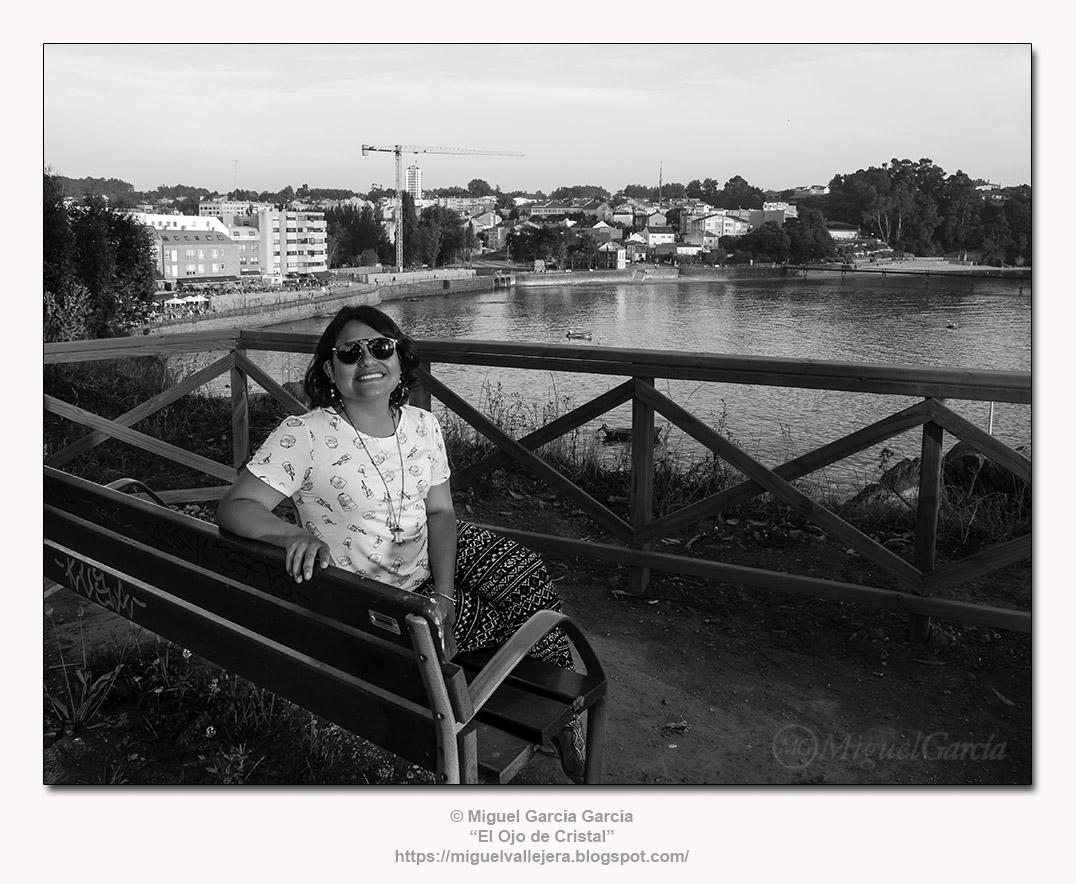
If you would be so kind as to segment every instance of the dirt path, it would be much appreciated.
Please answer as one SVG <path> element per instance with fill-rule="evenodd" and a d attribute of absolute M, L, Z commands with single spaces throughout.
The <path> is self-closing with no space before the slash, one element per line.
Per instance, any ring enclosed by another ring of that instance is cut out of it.
<path fill-rule="evenodd" d="M 818 635 L 818 652 L 781 649 L 779 638 L 708 618 L 678 604 L 595 597 L 592 590 L 562 586 L 566 608 L 588 631 L 610 677 L 610 719 L 606 766 L 607 782 L 684 784 L 909 783 L 1030 783 L 1031 757 L 1030 673 L 1017 663 L 978 673 L 941 648 L 920 650 L 883 637 L 862 644 L 860 654 L 836 659 L 833 646 L 853 635 L 838 617 Z"/>
<path fill-rule="evenodd" d="M 586 630 L 609 676 L 610 690 L 604 781 L 615 784 L 1029 784 L 1032 776 L 1031 637 L 939 623 L 928 646 L 906 644 L 904 618 L 856 606 L 689 580 L 654 573 L 647 598 L 625 596 L 626 571 L 577 560 L 553 561 L 549 562 L 567 611 Z M 82 642 L 114 642 L 129 631 L 129 624 L 90 603 L 78 621 L 79 598 L 63 589 L 46 598 L 70 652 Z M 857 564 L 843 551 L 818 542 L 739 551 L 743 565 L 760 556 L 780 570 L 782 561 L 812 562 L 818 574 L 848 580 Z M 567 783 L 554 759 L 539 756 L 517 780 L 520 784 Z M 535 524 L 534 511 L 512 509 L 510 500 L 487 506 L 506 525 Z M 1030 591 L 1030 565 L 1010 569 L 998 582 L 1017 597 Z M 573 517 L 552 509 L 543 511 L 543 530 L 581 535 Z"/>
<path fill-rule="evenodd" d="M 610 691 L 604 782 L 612 784 L 888 784 L 1029 783 L 1031 778 L 1030 670 L 1016 661 L 984 671 L 968 667 L 953 648 L 923 649 L 921 655 L 899 642 L 867 639 L 856 656 L 834 658 L 833 643 L 849 638 L 839 617 L 818 636 L 819 653 L 784 650 L 764 634 L 710 618 L 675 602 L 624 599 L 596 586 L 559 583 L 566 609 L 586 629 L 609 676 Z M 80 629 L 76 617 L 80 599 L 63 589 L 45 600 L 63 627 L 65 646 L 74 653 L 84 635 L 89 644 L 118 641 L 130 626 L 108 612 L 87 603 Z M 538 758 L 517 781 L 521 784 L 566 782 L 552 759 Z"/>

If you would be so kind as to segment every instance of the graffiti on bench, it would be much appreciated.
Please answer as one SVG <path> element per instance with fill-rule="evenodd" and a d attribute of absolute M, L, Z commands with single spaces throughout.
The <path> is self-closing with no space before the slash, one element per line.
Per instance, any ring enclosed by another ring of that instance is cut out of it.
<path fill-rule="evenodd" d="M 59 582 L 69 589 L 129 619 L 134 619 L 135 605 L 145 609 L 146 603 L 130 594 L 120 579 L 92 565 L 70 556 L 54 559 L 55 564 L 64 570 L 64 577 Z"/>

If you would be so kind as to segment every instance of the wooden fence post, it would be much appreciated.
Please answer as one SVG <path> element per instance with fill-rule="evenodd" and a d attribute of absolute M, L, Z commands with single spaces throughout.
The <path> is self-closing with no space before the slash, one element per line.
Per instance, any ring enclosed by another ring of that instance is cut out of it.
<path fill-rule="evenodd" d="M 234 365 L 230 370 L 233 464 L 238 471 L 245 463 L 250 456 L 248 379 L 246 373 Z"/>
<path fill-rule="evenodd" d="M 654 409 L 636 396 L 632 403 L 630 522 L 633 529 L 639 529 L 653 521 L 654 485 Z M 644 595 L 649 585 L 650 569 L 642 566 L 632 566 L 629 570 L 627 591 L 634 595 Z M 636 384 L 654 387 L 654 378 L 635 378 Z M 634 548 L 648 550 L 652 548 L 652 543 L 645 543 Z"/>
<path fill-rule="evenodd" d="M 427 410 L 431 410 L 431 396 L 429 391 L 424 384 L 420 382 L 412 388 L 409 395 L 409 403 L 417 407 Z M 431 373 L 431 364 L 428 362 L 420 362 L 417 368 L 427 373 Z"/>
<path fill-rule="evenodd" d="M 942 456 L 943 428 L 932 422 L 926 422 L 923 426 L 919 488 L 917 506 L 917 518 L 915 556 L 915 566 L 926 575 L 935 567 L 937 532 L 942 490 Z M 909 642 L 922 643 L 928 640 L 931 627 L 929 616 L 912 614 L 909 618 Z"/>

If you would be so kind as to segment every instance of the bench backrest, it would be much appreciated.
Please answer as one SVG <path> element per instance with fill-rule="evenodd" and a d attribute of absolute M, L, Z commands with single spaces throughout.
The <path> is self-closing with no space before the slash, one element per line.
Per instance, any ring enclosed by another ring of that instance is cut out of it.
<path fill-rule="evenodd" d="M 284 573 L 284 550 L 230 536 L 199 520 L 45 466 L 44 493 L 44 562 L 45 576 L 177 644 L 431 770 L 438 770 L 438 732 L 445 733 L 430 705 L 428 657 L 443 676 L 454 718 L 468 721 L 471 711 L 463 670 L 450 661 L 455 651 L 451 631 L 444 630 L 443 611 L 433 600 L 331 567 L 317 572 L 312 580 L 298 585 Z"/>

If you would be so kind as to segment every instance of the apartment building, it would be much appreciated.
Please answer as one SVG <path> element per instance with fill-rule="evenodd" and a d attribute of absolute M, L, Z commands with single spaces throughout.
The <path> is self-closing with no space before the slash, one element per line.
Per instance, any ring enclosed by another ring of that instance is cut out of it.
<path fill-rule="evenodd" d="M 746 221 L 752 229 L 760 227 L 768 223 L 774 223 L 781 226 L 790 215 L 783 209 L 764 209 L 742 209 L 728 210 L 728 214 Z"/>
<path fill-rule="evenodd" d="M 145 211 L 130 212 L 134 219 L 158 231 L 211 231 L 227 235 L 228 230 L 224 223 L 217 217 L 209 217 L 174 214 L 156 213 Z"/>
<path fill-rule="evenodd" d="M 783 211 L 785 219 L 798 217 L 798 208 L 794 205 L 787 202 L 780 201 L 776 202 L 764 202 L 762 207 L 763 211 Z"/>
<path fill-rule="evenodd" d="M 271 210 L 275 207 L 271 203 L 249 201 L 231 200 L 220 198 L 199 201 L 199 217 L 217 217 L 223 221 L 232 216 L 252 216 L 261 211 Z"/>
<path fill-rule="evenodd" d="M 225 233 L 209 229 L 153 229 L 157 249 L 158 267 L 168 289 L 180 282 L 203 282 L 233 279 L 239 275 L 238 249 L 236 243 Z"/>
<path fill-rule="evenodd" d="M 675 238 L 675 232 L 673 228 L 668 226 L 649 226 L 642 231 L 642 236 L 649 248 L 653 248 L 662 244 L 670 244 L 674 242 Z"/>
<path fill-rule="evenodd" d="M 327 223 L 323 212 L 273 211 L 264 211 L 259 213 L 261 236 L 260 248 L 263 274 L 287 276 L 293 274 L 301 276 L 328 272 L 327 239 Z"/>
<path fill-rule="evenodd" d="M 740 236 L 748 232 L 751 226 L 749 222 L 735 216 L 722 211 L 716 211 L 699 217 L 693 216 L 687 218 L 681 217 L 681 233 L 684 239 L 691 242 L 701 242 L 701 235 L 706 234 L 717 237 L 726 236 Z"/>
<path fill-rule="evenodd" d="M 155 263 L 166 288 L 171 289 L 179 282 L 213 281 L 233 278 L 239 274 L 238 251 L 225 226 L 218 218 L 134 211 L 130 217 L 150 228 L 154 233 Z"/>
<path fill-rule="evenodd" d="M 235 218 L 235 223 L 231 229 L 238 242 L 247 245 L 246 255 L 248 262 L 256 254 L 261 275 L 274 279 L 282 279 L 289 275 L 304 276 L 328 272 L 327 227 L 324 211 L 284 211 L 274 210 L 261 210 L 255 215 Z M 256 229 L 256 238 L 239 228 Z"/>
<path fill-rule="evenodd" d="M 260 276 L 262 272 L 261 251 L 261 238 L 259 228 L 252 226 L 236 226 L 229 227 L 229 234 L 237 246 L 239 276 Z"/>
<path fill-rule="evenodd" d="M 422 199 L 422 172 L 420 167 L 416 164 L 412 164 L 406 169 L 405 176 L 405 189 L 415 201 Z"/>

